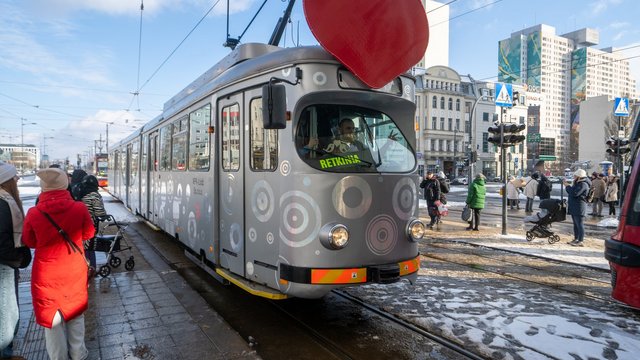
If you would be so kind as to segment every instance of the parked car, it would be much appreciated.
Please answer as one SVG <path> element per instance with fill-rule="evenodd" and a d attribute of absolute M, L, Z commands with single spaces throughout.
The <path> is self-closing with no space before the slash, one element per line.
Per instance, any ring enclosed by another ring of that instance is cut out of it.
<path fill-rule="evenodd" d="M 451 184 L 456 185 L 468 185 L 468 178 L 466 177 L 457 177 L 459 178 L 454 178 Z"/>
<path fill-rule="evenodd" d="M 637 204 L 640 204 L 640 146 L 636 146 L 631 160 L 630 176 L 626 184 L 626 191 L 621 205 L 619 223 L 616 231 L 610 238 L 605 241 L 605 249 L 604 256 L 609 262 L 611 271 L 612 297 L 635 308 L 640 309 L 640 208 Z M 636 121 L 632 134 L 638 134 L 640 130 L 640 124 Z M 637 137 L 631 141 L 638 141 Z"/>

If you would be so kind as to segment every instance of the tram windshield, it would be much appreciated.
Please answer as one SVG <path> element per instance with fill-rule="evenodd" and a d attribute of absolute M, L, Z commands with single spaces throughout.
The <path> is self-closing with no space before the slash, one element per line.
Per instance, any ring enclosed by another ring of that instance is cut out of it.
<path fill-rule="evenodd" d="M 408 172 L 414 169 L 416 162 L 413 151 L 408 142 L 390 117 L 381 112 L 357 106 L 347 105 L 319 104 L 305 108 L 301 115 L 296 134 L 296 146 L 299 154 L 310 166 L 324 171 L 335 172 Z"/>

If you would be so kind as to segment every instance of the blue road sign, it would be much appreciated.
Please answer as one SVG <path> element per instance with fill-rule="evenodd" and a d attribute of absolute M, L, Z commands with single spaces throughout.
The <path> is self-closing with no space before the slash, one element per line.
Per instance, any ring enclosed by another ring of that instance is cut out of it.
<path fill-rule="evenodd" d="M 512 84 L 506 83 L 495 83 L 495 102 L 496 106 L 507 107 L 513 107 L 513 91 Z"/>
<path fill-rule="evenodd" d="M 615 98 L 614 112 L 614 116 L 629 116 L 629 102 L 628 98 Z"/>

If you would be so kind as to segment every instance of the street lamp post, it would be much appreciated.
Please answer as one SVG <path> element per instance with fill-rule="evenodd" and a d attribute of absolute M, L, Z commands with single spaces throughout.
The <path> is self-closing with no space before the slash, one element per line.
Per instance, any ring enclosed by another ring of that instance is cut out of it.
<path fill-rule="evenodd" d="M 36 123 L 34 122 L 28 123 L 26 118 L 20 118 L 21 122 L 21 156 L 20 167 L 21 171 L 24 171 L 24 143 L 24 126 L 27 125 L 36 125 Z"/>

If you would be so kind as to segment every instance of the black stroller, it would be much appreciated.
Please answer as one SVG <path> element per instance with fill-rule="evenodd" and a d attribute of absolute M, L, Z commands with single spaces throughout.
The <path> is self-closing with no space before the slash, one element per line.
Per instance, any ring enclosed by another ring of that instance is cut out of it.
<path fill-rule="evenodd" d="M 560 237 L 550 230 L 550 225 L 554 222 L 564 221 L 566 217 L 567 208 L 565 200 L 551 199 L 545 199 L 540 202 L 540 210 L 537 214 L 524 218 L 525 222 L 533 223 L 534 225 L 530 230 L 526 232 L 526 240 L 531 241 L 535 238 L 548 238 L 549 244 L 553 244 L 559 241 Z"/>
<path fill-rule="evenodd" d="M 134 257 L 132 254 L 131 247 L 128 243 L 124 235 L 124 230 L 126 227 L 118 223 L 112 215 L 105 215 L 97 218 L 98 226 L 98 232 L 94 238 L 89 241 L 88 250 L 92 250 L 98 252 L 102 252 L 107 253 L 106 264 L 99 267 L 97 273 L 103 278 L 108 276 L 111 272 L 111 267 L 116 268 L 123 262 L 115 253 L 125 251 L 129 251 L 129 257 L 125 262 L 124 268 L 128 271 L 134 270 L 135 264 Z M 105 230 L 115 225 L 116 230 L 115 234 L 105 234 Z M 107 222 L 106 226 L 101 224 Z"/>

